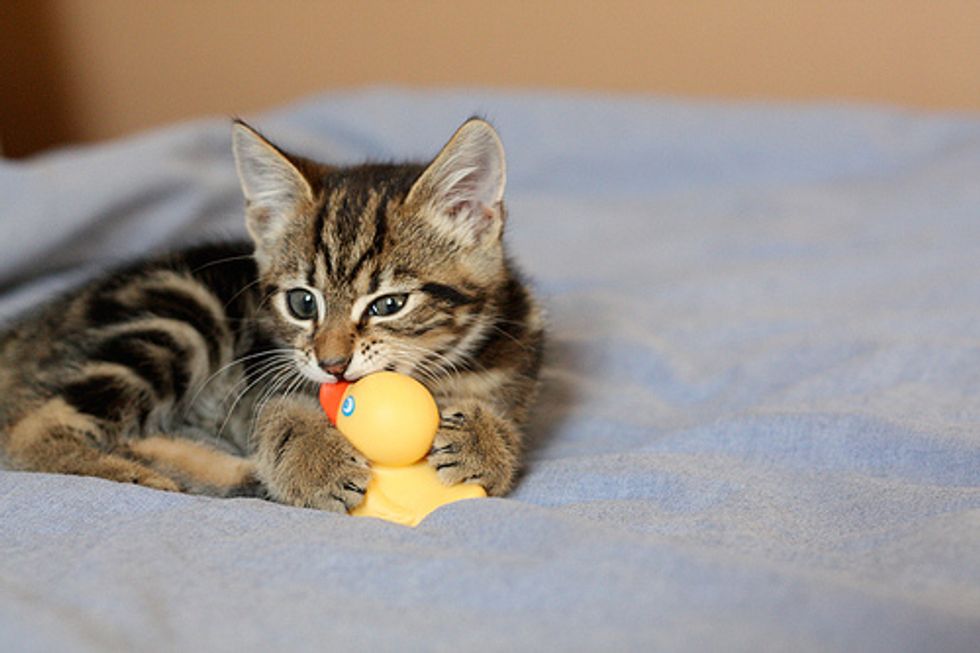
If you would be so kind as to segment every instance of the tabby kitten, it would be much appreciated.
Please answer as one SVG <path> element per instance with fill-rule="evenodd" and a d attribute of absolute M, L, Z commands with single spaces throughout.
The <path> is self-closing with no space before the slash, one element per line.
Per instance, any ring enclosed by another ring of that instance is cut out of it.
<path fill-rule="evenodd" d="M 508 492 L 518 471 L 521 432 L 536 386 L 543 338 L 540 311 L 503 250 L 505 162 L 500 138 L 488 123 L 473 118 L 464 124 L 428 166 L 410 164 L 331 167 L 283 152 L 242 121 L 233 126 L 233 143 L 252 243 L 200 247 L 125 268 L 47 304 L 0 337 L 0 444 L 8 465 L 21 470 L 87 475 L 163 489 L 226 495 L 258 492 L 287 504 L 339 511 L 350 510 L 361 501 L 371 472 L 364 458 L 327 422 L 314 397 L 318 384 L 355 379 L 381 369 L 414 375 L 434 393 L 444 417 L 428 459 L 445 483 L 477 482 L 493 496 Z"/>

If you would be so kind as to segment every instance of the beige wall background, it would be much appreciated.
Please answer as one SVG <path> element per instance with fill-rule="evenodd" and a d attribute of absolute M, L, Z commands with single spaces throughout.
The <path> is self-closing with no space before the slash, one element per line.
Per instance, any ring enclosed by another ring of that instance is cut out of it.
<path fill-rule="evenodd" d="M 661 2 L 552 0 L 301 1 L 217 0 L 6 0 L 0 3 L 0 67 L 4 88 L 0 102 L 0 135 L 6 156 L 19 156 L 54 145 L 111 138 L 172 121 L 210 114 L 248 113 L 326 89 L 381 83 L 427 86 L 470 85 L 640 92 L 711 98 L 873 101 L 928 108 L 980 111 L 980 3 L 975 0 L 666 0 Z"/>

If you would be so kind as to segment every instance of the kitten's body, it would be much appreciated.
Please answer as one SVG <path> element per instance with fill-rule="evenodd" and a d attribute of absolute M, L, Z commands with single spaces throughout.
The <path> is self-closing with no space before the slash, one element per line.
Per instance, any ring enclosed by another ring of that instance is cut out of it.
<path fill-rule="evenodd" d="M 326 421 L 314 399 L 317 384 L 388 368 L 411 374 L 430 386 L 445 417 L 429 459 L 445 482 L 476 480 L 495 495 L 508 491 L 518 466 L 520 428 L 535 390 L 542 340 L 539 311 L 501 249 L 503 160 L 493 129 L 480 121 L 468 122 L 430 166 L 363 166 L 338 170 L 286 155 L 244 125 L 236 125 L 236 156 L 248 206 L 248 224 L 254 243 L 202 247 L 129 267 L 55 300 L 22 321 L 0 341 L 0 442 L 9 464 L 21 469 L 97 476 L 167 489 L 230 494 L 262 488 L 273 498 L 292 504 L 339 510 L 358 504 L 370 472 L 364 460 Z"/>

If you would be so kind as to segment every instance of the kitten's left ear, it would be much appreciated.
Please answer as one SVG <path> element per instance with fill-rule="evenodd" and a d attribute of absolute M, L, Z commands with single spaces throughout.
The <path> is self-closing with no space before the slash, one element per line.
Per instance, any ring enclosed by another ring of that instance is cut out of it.
<path fill-rule="evenodd" d="M 255 130 L 241 121 L 235 121 L 233 128 L 233 148 L 237 170 L 246 203 L 246 217 L 248 230 L 256 244 L 256 257 L 260 263 L 267 259 L 290 219 L 313 202 L 313 191 L 305 176 L 285 154 Z"/>
<path fill-rule="evenodd" d="M 463 124 L 414 184 L 407 199 L 407 203 L 425 206 L 435 226 L 446 235 L 468 245 L 486 244 L 498 241 L 503 230 L 504 212 L 502 203 L 506 180 L 506 166 L 503 146 L 494 128 L 484 120 L 473 118 Z"/>

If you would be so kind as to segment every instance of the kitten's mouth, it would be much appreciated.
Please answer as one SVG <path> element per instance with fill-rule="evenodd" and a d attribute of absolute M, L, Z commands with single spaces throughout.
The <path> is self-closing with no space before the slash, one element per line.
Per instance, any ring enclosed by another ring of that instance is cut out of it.
<path fill-rule="evenodd" d="M 305 377 L 318 384 L 334 384 L 340 382 L 355 382 L 366 374 L 353 372 L 349 369 L 339 376 L 326 372 L 318 365 L 312 363 L 304 356 L 297 356 L 296 366 L 299 372 Z"/>
<path fill-rule="evenodd" d="M 323 372 L 322 377 L 318 375 L 316 378 L 311 377 L 315 382 L 322 384 L 351 383 L 353 383 L 360 379 L 364 375 L 359 375 L 345 374 L 339 377 Z"/>
<path fill-rule="evenodd" d="M 351 383 L 355 382 L 364 376 L 364 374 L 352 373 L 350 371 L 346 371 L 341 377 L 337 379 L 337 382 L 344 382 Z"/>

